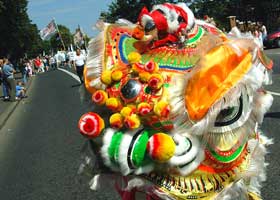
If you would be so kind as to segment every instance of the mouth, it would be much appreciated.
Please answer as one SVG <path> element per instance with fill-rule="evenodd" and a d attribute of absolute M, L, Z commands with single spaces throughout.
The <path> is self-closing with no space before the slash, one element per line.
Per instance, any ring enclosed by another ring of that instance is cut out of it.
<path fill-rule="evenodd" d="M 190 175 L 186 176 L 182 176 L 170 173 L 153 172 L 147 175 L 145 175 L 142 177 L 156 185 L 158 190 L 172 196 L 176 197 L 176 199 L 201 199 L 205 200 L 213 198 L 225 188 L 232 183 L 232 181 L 237 179 L 237 174 L 243 172 L 248 168 L 249 156 L 247 150 L 244 156 L 241 160 L 240 164 L 233 169 L 227 171 L 219 172 L 211 172 L 210 168 L 201 165 Z"/>

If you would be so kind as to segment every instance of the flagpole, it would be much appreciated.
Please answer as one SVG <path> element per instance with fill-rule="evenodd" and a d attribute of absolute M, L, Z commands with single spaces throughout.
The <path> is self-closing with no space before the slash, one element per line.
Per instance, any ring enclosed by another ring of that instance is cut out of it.
<path fill-rule="evenodd" d="M 53 18 L 55 25 L 57 30 L 62 43 L 64 50 L 65 51 L 66 50 L 64 42 L 62 36 L 56 23 L 55 18 Z"/>
<path fill-rule="evenodd" d="M 81 34 L 82 32 L 82 37 L 84 42 L 85 50 L 88 51 L 87 47 L 87 43 L 86 40 L 85 35 L 80 27 L 80 24 L 79 27 Z"/>

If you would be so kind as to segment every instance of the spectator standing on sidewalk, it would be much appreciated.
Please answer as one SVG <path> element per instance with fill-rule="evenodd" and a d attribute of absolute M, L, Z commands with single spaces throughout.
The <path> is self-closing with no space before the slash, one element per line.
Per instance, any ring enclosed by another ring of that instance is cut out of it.
<path fill-rule="evenodd" d="M 20 70 L 22 74 L 22 80 L 25 85 L 27 82 L 28 71 L 27 68 L 27 62 L 28 62 L 25 58 L 20 64 Z"/>
<path fill-rule="evenodd" d="M 262 38 L 263 41 L 267 36 L 267 31 L 266 27 L 262 22 L 261 24 Z"/>
<path fill-rule="evenodd" d="M 5 79 L 3 70 L 4 60 L 2 59 L 0 59 L 1 79 L 2 88 L 3 92 L 4 100 L 8 100 L 9 98 L 8 88 L 8 84 L 6 78 Z"/>
<path fill-rule="evenodd" d="M 34 58 L 34 65 L 36 72 L 38 72 L 40 67 L 41 67 L 41 61 L 39 56 L 37 56 L 35 60 Z"/>
<path fill-rule="evenodd" d="M 51 56 L 49 60 L 50 62 L 50 67 L 53 71 L 54 70 L 57 68 L 56 65 L 56 61 L 54 57 L 55 56 Z"/>
<path fill-rule="evenodd" d="M 10 98 L 10 101 L 15 101 L 15 97 L 16 91 L 15 92 L 16 86 L 16 81 L 15 83 L 14 73 L 16 72 L 14 68 L 13 68 L 9 62 L 9 60 L 5 58 L 4 60 L 3 71 L 4 75 L 4 79 L 7 81 Z"/>
<path fill-rule="evenodd" d="M 76 52 L 76 54 L 74 58 L 74 67 L 77 73 L 77 74 L 79 77 L 81 84 L 84 82 L 83 78 L 83 74 L 84 68 L 86 57 L 82 54 L 81 53 L 80 49 L 77 49 Z"/>

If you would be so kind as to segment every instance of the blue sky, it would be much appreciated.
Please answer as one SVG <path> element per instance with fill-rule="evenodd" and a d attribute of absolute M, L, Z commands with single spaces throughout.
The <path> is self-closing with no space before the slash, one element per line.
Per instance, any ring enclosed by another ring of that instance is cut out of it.
<path fill-rule="evenodd" d="M 72 33 L 76 31 L 74 30 L 80 25 L 83 30 L 90 36 L 95 36 L 98 32 L 92 28 L 98 19 L 100 15 L 101 11 L 107 11 L 110 4 L 111 4 L 112 0 L 29 0 L 28 8 L 28 12 L 29 16 L 33 23 L 37 24 L 38 28 L 41 29 L 47 25 L 54 17 L 57 23 L 57 24 L 61 24 L 66 26 L 70 29 Z"/>

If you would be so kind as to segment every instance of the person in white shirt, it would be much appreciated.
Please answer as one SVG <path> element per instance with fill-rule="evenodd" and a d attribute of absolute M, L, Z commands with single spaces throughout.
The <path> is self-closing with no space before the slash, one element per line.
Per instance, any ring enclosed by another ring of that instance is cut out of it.
<path fill-rule="evenodd" d="M 84 81 L 83 78 L 83 74 L 84 68 L 86 57 L 82 54 L 81 53 L 80 49 L 77 49 L 76 52 L 76 54 L 74 58 L 74 66 L 78 76 L 79 76 L 81 83 L 81 85 Z"/>
<path fill-rule="evenodd" d="M 267 31 L 266 26 L 262 23 L 261 29 L 262 33 L 262 40 L 264 40 L 267 36 Z"/>

